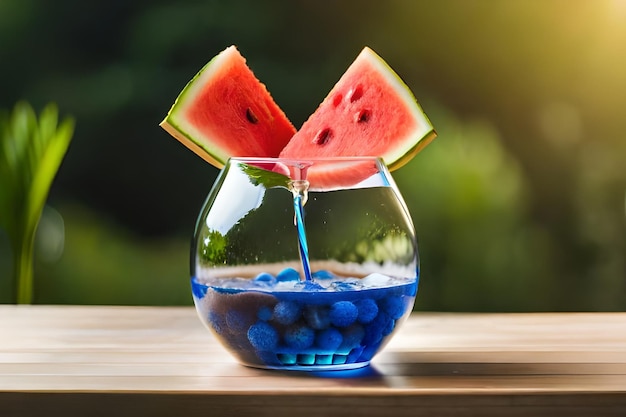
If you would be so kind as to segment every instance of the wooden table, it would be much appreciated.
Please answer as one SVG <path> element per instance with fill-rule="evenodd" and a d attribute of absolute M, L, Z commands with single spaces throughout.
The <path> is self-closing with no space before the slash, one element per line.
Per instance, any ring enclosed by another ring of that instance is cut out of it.
<path fill-rule="evenodd" d="M 232 416 L 454 416 L 626 416 L 626 313 L 558 314 L 414 314 L 370 368 L 357 372 L 326 375 L 258 370 L 239 366 L 202 325 L 192 307 L 0 306 L 0 417 L 38 416 Z"/>

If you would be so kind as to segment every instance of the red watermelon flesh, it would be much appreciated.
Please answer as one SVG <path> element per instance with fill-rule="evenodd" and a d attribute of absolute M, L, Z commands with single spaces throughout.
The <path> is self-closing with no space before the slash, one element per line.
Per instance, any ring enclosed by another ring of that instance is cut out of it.
<path fill-rule="evenodd" d="M 296 175 L 306 173 L 312 189 L 330 189 L 354 186 L 378 171 L 377 164 L 370 161 L 358 163 L 328 164 L 320 162 L 320 158 L 371 156 L 381 158 L 390 170 L 397 169 L 409 160 L 436 136 L 431 124 L 409 89 L 384 60 L 366 46 L 314 113 L 297 132 L 260 81 L 255 77 L 236 47 L 231 46 L 212 59 L 184 88 L 161 125 L 166 130 L 200 156 L 217 167 L 221 167 L 229 157 L 276 157 L 311 162 L 309 168 Z M 274 165 L 273 171 L 285 173 L 285 166 Z"/>
<path fill-rule="evenodd" d="M 306 179 L 309 183 L 309 189 L 312 191 L 329 191 L 344 188 L 357 188 L 367 179 L 381 171 L 382 167 L 380 158 L 368 157 L 334 157 L 331 159 L 300 159 L 301 163 L 304 161 L 308 164 L 305 170 L 290 169 L 290 179 Z M 377 178 L 376 180 L 369 183 L 369 186 L 376 185 L 382 185 L 381 178 Z M 273 171 L 280 172 L 281 168 L 275 167 Z"/>
<path fill-rule="evenodd" d="M 212 59 L 184 88 L 161 125 L 165 130 L 207 161 L 218 167 L 222 166 L 230 156 L 247 157 L 277 157 L 296 131 L 283 112 L 274 101 L 264 85 L 256 78 L 235 46 L 231 46 Z"/>
<path fill-rule="evenodd" d="M 284 158 L 307 158 L 371 156 L 380 156 L 391 170 L 399 168 L 407 162 L 436 136 L 433 127 L 409 89 L 393 70 L 373 51 L 366 46 L 317 109 L 297 132 L 280 154 Z M 371 164 L 365 164 L 362 171 L 353 166 L 347 169 L 328 172 L 322 168 L 309 170 L 310 181 L 327 188 L 331 183 L 336 186 L 346 186 L 354 184 L 372 175 Z"/>
<path fill-rule="evenodd" d="M 320 159 L 316 158 L 312 159 L 301 158 L 297 159 L 238 158 L 245 166 L 257 168 L 250 171 L 255 182 L 269 184 L 273 186 L 287 186 L 287 180 L 307 180 L 309 184 L 307 188 L 311 191 L 330 191 L 339 189 L 384 186 L 389 184 L 389 178 L 377 175 L 387 170 L 381 158 L 369 157 L 335 157 Z M 262 170 L 283 175 L 286 181 L 278 181 L 269 172 L 266 176 L 261 175 Z"/>

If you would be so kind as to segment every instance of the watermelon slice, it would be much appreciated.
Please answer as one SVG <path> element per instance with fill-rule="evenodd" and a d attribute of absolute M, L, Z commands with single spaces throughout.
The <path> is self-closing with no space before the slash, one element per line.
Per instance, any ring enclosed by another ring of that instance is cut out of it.
<path fill-rule="evenodd" d="M 277 157 L 296 131 L 283 112 L 274 101 L 264 85 L 256 78 L 235 46 L 230 46 L 216 56 L 200 70 L 181 92 L 165 118 L 160 125 L 169 133 L 205 160 L 220 169 L 230 156 L 252 157 Z"/>
<path fill-rule="evenodd" d="M 314 158 L 348 156 L 380 156 L 391 171 L 397 169 L 406 163 L 436 136 L 432 125 L 409 89 L 394 71 L 371 48 L 365 47 L 320 105 L 289 142 L 279 155 L 284 158 Z"/>
<path fill-rule="evenodd" d="M 237 49 L 232 45 L 212 59 L 184 88 L 161 125 L 167 131 L 203 158 L 217 167 L 221 167 L 229 157 L 279 157 L 298 161 L 307 160 L 308 168 L 301 172 L 286 166 L 272 165 L 272 170 L 283 174 L 289 172 L 293 180 L 305 171 L 313 189 L 330 189 L 354 185 L 366 179 L 378 169 L 376 163 L 369 160 L 361 164 L 349 160 L 344 164 L 324 164 L 319 159 L 331 157 L 380 157 L 390 170 L 397 169 L 406 163 L 436 136 L 433 127 L 408 87 L 380 56 L 366 46 L 317 109 L 297 132 L 261 82 L 256 78 Z"/>

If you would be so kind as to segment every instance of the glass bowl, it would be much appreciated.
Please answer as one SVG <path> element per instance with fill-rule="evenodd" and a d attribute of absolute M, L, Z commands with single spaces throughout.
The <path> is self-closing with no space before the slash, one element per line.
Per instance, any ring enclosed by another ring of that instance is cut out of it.
<path fill-rule="evenodd" d="M 232 355 L 243 365 L 262 368 L 305 371 L 352 369 L 366 366 L 385 345 L 412 311 L 419 279 L 418 251 L 413 223 L 403 199 L 388 170 L 380 158 L 288 159 L 272 158 L 231 158 L 220 172 L 199 214 L 192 244 L 191 259 L 191 283 L 194 302 L 200 319 Z"/>

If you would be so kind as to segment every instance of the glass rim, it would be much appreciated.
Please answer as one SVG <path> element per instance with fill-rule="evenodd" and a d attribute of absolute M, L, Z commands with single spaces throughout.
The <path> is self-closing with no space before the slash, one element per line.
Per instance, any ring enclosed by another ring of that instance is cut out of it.
<path fill-rule="evenodd" d="M 225 172 L 235 169 L 240 170 L 244 169 L 254 170 L 253 176 L 261 175 L 256 169 L 279 174 L 292 181 L 304 180 L 308 182 L 308 191 L 329 191 L 352 188 L 363 188 L 372 187 L 374 183 L 380 186 L 389 186 L 392 182 L 389 168 L 380 156 L 341 156 L 337 157 L 299 158 L 264 157 L 230 157 L 220 169 Z"/>
<path fill-rule="evenodd" d="M 348 162 L 371 161 L 377 161 L 385 165 L 384 159 L 380 156 L 343 156 L 321 157 L 302 157 L 298 158 L 292 157 L 267 157 L 245 156 L 233 156 L 226 159 L 226 164 L 233 161 L 238 162 L 260 162 L 273 163 L 277 162 L 288 163 L 323 162 L 325 163 L 336 162 Z"/>

